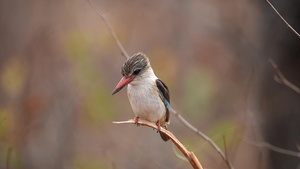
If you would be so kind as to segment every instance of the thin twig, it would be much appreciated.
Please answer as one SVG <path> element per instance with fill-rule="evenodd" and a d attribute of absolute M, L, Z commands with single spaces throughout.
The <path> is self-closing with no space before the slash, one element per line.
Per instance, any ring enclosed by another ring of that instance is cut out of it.
<path fill-rule="evenodd" d="M 269 64 L 273 67 L 276 72 L 282 83 L 293 90 L 297 93 L 300 94 L 300 89 L 296 86 L 287 80 L 282 73 L 278 67 L 272 59 L 269 59 Z"/>
<path fill-rule="evenodd" d="M 189 162 L 188 160 L 177 152 L 175 147 L 173 143 L 172 145 L 172 148 L 173 152 L 177 158 L 184 161 Z"/>
<path fill-rule="evenodd" d="M 276 152 L 287 155 L 292 156 L 299 158 L 300 158 L 300 152 L 297 152 L 281 148 L 278 147 L 265 142 L 256 142 L 250 141 L 246 139 L 242 139 L 241 137 L 241 140 L 247 143 L 255 146 L 260 147 L 268 148 L 268 149 L 273 151 Z"/>
<path fill-rule="evenodd" d="M 281 15 L 271 3 L 267 0 L 266 0 L 267 2 L 276 13 L 281 19 L 288 27 L 291 31 L 292 30 L 300 39 L 300 35 L 296 30 L 295 31 L 293 27 L 288 24 L 288 23 Z"/>
<path fill-rule="evenodd" d="M 160 132 L 162 132 L 168 136 L 177 147 L 184 155 L 193 167 L 195 169 L 203 169 L 199 161 L 193 152 L 188 151 L 185 147 L 170 131 L 163 128 L 160 128 Z M 157 124 L 149 122 L 141 119 L 139 119 L 138 122 L 139 125 L 151 127 L 152 128 L 158 130 Z M 131 119 L 127 121 L 114 122 L 112 123 L 119 124 L 136 124 L 134 120 L 132 119 Z"/>
<path fill-rule="evenodd" d="M 226 159 L 228 159 L 228 154 L 227 150 L 226 139 L 225 135 L 223 135 L 223 141 L 225 154 Z"/>
<path fill-rule="evenodd" d="M 226 157 L 223 151 L 217 146 L 215 142 L 214 142 L 207 136 L 195 127 L 193 126 L 187 121 L 177 112 L 172 108 L 171 109 L 171 113 L 173 113 L 179 120 L 181 122 L 190 129 L 200 136 L 210 144 L 219 154 L 225 162 L 228 167 L 228 168 L 232 169 L 234 168 L 231 163 Z"/>
<path fill-rule="evenodd" d="M 88 1 L 93 8 L 95 9 L 98 14 L 102 19 L 104 22 L 106 26 L 109 30 L 111 34 L 118 46 L 121 51 L 123 56 L 125 56 L 128 60 L 129 56 L 119 40 L 110 24 L 107 19 L 105 15 L 101 12 L 101 10 L 97 8 L 93 0 L 88 0 Z"/>

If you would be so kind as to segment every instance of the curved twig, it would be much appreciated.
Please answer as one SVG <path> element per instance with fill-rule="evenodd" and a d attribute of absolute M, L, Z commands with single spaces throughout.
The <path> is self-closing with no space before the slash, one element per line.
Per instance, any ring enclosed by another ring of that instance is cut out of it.
<path fill-rule="evenodd" d="M 167 135 L 177 147 L 184 155 L 193 167 L 195 169 L 203 169 L 199 161 L 193 152 L 188 151 L 182 143 L 169 131 L 163 128 L 160 128 L 160 131 Z M 151 127 L 152 128 L 158 130 L 157 124 L 149 122 L 141 119 L 139 119 L 138 122 L 139 125 Z M 119 124 L 135 124 L 135 121 L 132 119 L 131 119 L 127 121 L 114 122 L 112 123 Z"/>
<path fill-rule="evenodd" d="M 122 55 L 128 59 L 129 57 L 129 56 L 119 40 L 110 24 L 109 23 L 106 17 L 101 11 L 101 10 L 96 7 L 96 5 L 95 5 L 93 0 L 88 0 L 88 1 L 90 4 L 96 11 L 100 17 L 101 17 L 104 22 L 106 26 L 109 30 L 111 34 L 118 46 L 122 53 Z"/>
<path fill-rule="evenodd" d="M 177 158 L 186 162 L 189 162 L 185 157 L 181 155 L 176 151 L 176 146 L 175 148 L 174 144 L 172 144 L 172 149 L 174 154 Z"/>
<path fill-rule="evenodd" d="M 288 23 L 281 15 L 271 3 L 267 0 L 266 0 L 267 2 L 270 6 L 276 13 L 281 19 L 288 27 L 291 31 L 292 30 L 300 39 L 300 35 L 292 26 L 291 27 Z"/>

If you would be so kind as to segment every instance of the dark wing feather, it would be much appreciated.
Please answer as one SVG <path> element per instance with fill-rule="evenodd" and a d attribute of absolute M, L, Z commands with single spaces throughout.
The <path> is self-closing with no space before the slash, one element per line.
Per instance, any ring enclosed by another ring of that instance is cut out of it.
<path fill-rule="evenodd" d="M 170 112 L 169 114 L 170 108 L 170 97 L 168 88 L 164 82 L 159 79 L 157 79 L 156 82 L 157 88 L 158 88 L 160 93 L 162 97 L 162 101 L 163 101 L 166 107 L 166 122 L 169 122 Z"/>

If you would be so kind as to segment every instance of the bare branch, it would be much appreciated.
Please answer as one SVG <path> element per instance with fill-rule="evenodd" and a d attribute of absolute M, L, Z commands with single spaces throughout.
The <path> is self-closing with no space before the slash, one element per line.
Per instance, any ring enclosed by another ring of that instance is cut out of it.
<path fill-rule="evenodd" d="M 110 24 L 107 19 L 105 15 L 101 12 L 102 11 L 95 6 L 97 5 L 95 5 L 93 0 L 88 0 L 88 1 L 90 4 L 96 11 L 100 17 L 101 17 L 104 22 L 106 26 L 109 30 L 111 34 L 118 46 L 121 51 L 123 56 L 125 56 L 128 60 L 129 56 L 119 40 Z"/>
<path fill-rule="evenodd" d="M 268 149 L 278 153 L 287 155 L 296 157 L 300 158 L 300 152 L 297 152 L 281 148 L 275 146 L 268 143 L 262 142 L 255 142 L 244 139 L 240 139 L 243 141 L 249 144 L 259 147 L 268 148 Z"/>
<path fill-rule="evenodd" d="M 193 152 L 188 151 L 182 143 L 169 131 L 163 128 L 160 128 L 160 132 L 162 132 L 168 136 L 177 147 L 184 155 L 193 167 L 195 169 L 203 169 L 199 161 Z M 138 122 L 139 125 L 151 127 L 152 128 L 158 130 L 157 124 L 149 122 L 141 119 L 139 119 Z M 114 122 L 112 123 L 119 124 L 135 124 L 135 121 L 132 119 L 131 119 L 127 121 Z"/>
<path fill-rule="evenodd" d="M 282 83 L 293 90 L 297 93 L 300 94 L 300 89 L 296 86 L 287 80 L 281 72 L 278 67 L 272 59 L 269 59 L 269 64 L 273 67 L 276 72 Z"/>
<path fill-rule="evenodd" d="M 214 142 L 207 136 L 199 130 L 193 126 L 187 121 L 177 112 L 176 112 L 172 107 L 170 112 L 174 114 L 179 120 L 181 122 L 186 126 L 197 134 L 209 143 L 219 154 L 225 162 L 228 167 L 228 168 L 233 169 L 234 169 L 234 168 L 231 163 L 226 157 L 223 151 L 217 146 L 215 142 Z"/>
<path fill-rule="evenodd" d="M 300 35 L 296 30 L 295 31 L 293 27 L 288 24 L 288 23 L 281 15 L 276 9 L 269 1 L 270 0 L 266 0 L 267 2 L 276 13 L 281 19 L 288 27 L 291 31 L 292 30 L 300 39 Z"/>

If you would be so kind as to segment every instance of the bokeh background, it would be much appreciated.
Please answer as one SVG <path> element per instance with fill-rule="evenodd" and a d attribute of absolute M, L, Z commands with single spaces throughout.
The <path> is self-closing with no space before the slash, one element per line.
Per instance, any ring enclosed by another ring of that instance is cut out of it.
<path fill-rule="evenodd" d="M 1 0 L 0 6 L 0 169 L 27 169 L 117 169 L 190 168 L 190 164 L 176 157 L 175 152 L 180 153 L 168 142 L 163 142 L 155 131 L 149 128 L 130 125 L 114 125 L 112 121 L 126 120 L 134 117 L 124 89 L 116 95 L 111 96 L 112 91 L 121 78 L 120 69 L 125 60 L 102 20 L 86 0 L 75 0 L 45 1 L 35 0 L 25 1 L 15 0 L 5 1 Z M 300 95 L 274 80 L 275 72 L 267 61 L 271 57 L 279 66 L 286 78 L 296 85 L 300 87 L 300 39 L 291 32 L 264 0 L 229 0 L 225 1 L 209 0 L 130 0 L 95 0 L 96 5 L 104 12 L 126 50 L 131 55 L 140 51 L 146 53 L 157 76 L 168 85 L 171 95 L 171 105 L 193 125 L 208 135 L 224 150 L 236 169 L 284 169 L 300 169 L 300 158 L 277 153 L 266 148 L 252 145 L 249 141 L 253 143 L 266 142 L 285 149 L 298 152 L 300 141 Z M 227 167 L 215 150 L 201 138 L 179 122 L 175 117 L 171 115 L 171 123 L 168 127 L 188 149 L 194 152 L 206 169 Z M 296 30 L 300 31 L 300 0 L 281 1 L 273 0 L 273 4 Z"/>

